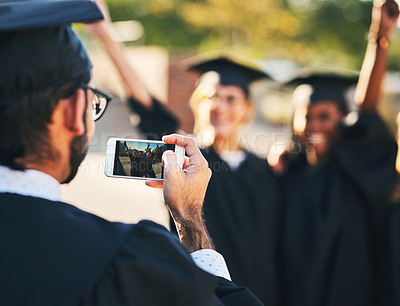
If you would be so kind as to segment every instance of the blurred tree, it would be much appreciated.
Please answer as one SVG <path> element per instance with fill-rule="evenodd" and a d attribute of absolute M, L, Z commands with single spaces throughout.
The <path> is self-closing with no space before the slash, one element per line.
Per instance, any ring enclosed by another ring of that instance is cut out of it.
<path fill-rule="evenodd" d="M 202 41 L 206 39 L 210 32 L 208 29 L 197 27 L 187 23 L 179 14 L 177 9 L 180 4 L 189 0 L 111 0 L 107 2 L 113 21 L 119 21 L 135 19 L 141 22 L 145 29 L 145 34 L 143 38 L 139 43 L 147 45 L 151 45 L 155 44 L 163 46 L 170 50 L 183 49 L 187 49 L 196 50 L 200 45 Z"/>
<path fill-rule="evenodd" d="M 282 58 L 294 60 L 302 65 L 317 65 L 352 68 L 359 69 L 366 44 L 366 40 L 371 13 L 372 1 L 352 0 L 108 0 L 112 17 L 115 21 L 133 19 L 141 21 L 145 28 L 145 36 L 141 43 L 162 45 L 170 50 L 187 49 L 200 52 L 218 49 L 233 51 L 239 54 L 252 56 L 256 58 Z M 395 59 L 390 61 L 390 68 L 400 68 L 400 60 Z M 400 46 L 395 43 L 394 49 L 400 51 Z"/>
<path fill-rule="evenodd" d="M 309 1 L 308 10 L 297 9 L 299 0 L 290 0 L 292 10 L 297 12 L 298 16 L 303 20 L 301 34 L 295 39 L 308 43 L 312 48 L 310 60 L 313 58 L 319 66 L 322 62 L 329 66 L 335 66 L 340 65 L 349 68 L 359 69 L 362 61 L 366 45 L 366 41 L 371 15 L 372 1 L 346 0 L 332 0 L 328 1 L 312 0 Z"/>
<path fill-rule="evenodd" d="M 273 48 L 279 48 L 291 41 L 299 34 L 301 24 L 299 19 L 295 17 L 293 13 L 288 10 L 282 8 L 281 1 L 277 0 L 273 1 L 259 0 L 206 0 L 204 1 L 191 2 L 189 1 L 183 2 L 179 9 L 182 18 L 191 24 L 210 29 L 210 35 L 208 40 L 213 46 L 219 49 L 224 49 L 245 50 L 253 52 L 257 50 L 260 55 Z"/>

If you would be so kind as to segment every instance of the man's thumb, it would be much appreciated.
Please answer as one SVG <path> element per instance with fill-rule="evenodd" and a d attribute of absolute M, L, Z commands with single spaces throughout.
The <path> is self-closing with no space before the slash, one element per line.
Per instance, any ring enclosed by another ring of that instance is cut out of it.
<path fill-rule="evenodd" d="M 176 155 L 173 151 L 169 150 L 168 150 L 163 153 L 162 159 L 164 166 L 164 172 L 165 174 L 169 172 L 173 171 L 179 168 Z"/>

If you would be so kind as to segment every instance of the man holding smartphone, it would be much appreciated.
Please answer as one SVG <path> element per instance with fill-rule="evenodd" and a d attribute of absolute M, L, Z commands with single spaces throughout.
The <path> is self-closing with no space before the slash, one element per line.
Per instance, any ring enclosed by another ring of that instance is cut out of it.
<path fill-rule="evenodd" d="M 60 201 L 59 183 L 68 183 L 73 179 L 86 153 L 88 144 L 94 133 L 94 121 L 102 115 L 110 96 L 95 87 L 91 75 L 91 63 L 82 44 L 68 24 L 72 22 L 88 22 L 101 19 L 101 14 L 93 2 L 84 0 L 66 0 L 62 1 L 13 1 L 0 3 L 0 55 L 2 59 L 0 73 L 0 238 L 2 245 L 0 283 L 0 305 L 225 305 L 260 305 L 258 299 L 247 289 L 237 287 L 229 281 L 229 274 L 222 256 L 213 250 L 201 216 L 202 203 L 211 174 L 207 163 L 192 139 L 178 135 L 163 137 L 164 142 L 185 147 L 188 157 L 183 170 L 178 166 L 175 154 L 171 151 L 165 151 L 163 158 L 165 168 L 163 185 L 165 201 L 176 223 L 182 244 L 163 227 L 149 221 L 143 221 L 138 224 L 126 224 L 109 222 Z M 159 187 L 160 181 L 148 181 L 147 185 Z"/>

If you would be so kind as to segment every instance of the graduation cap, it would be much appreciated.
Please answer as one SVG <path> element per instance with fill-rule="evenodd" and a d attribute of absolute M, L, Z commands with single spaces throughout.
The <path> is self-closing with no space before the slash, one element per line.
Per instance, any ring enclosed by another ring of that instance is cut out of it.
<path fill-rule="evenodd" d="M 57 25 L 68 24 L 75 22 L 89 22 L 104 19 L 96 4 L 92 1 L 85 0 L 43 1 L 29 0 L 31 1 L 10 1 L 0 2 L 0 31 L 7 31 L 27 29 L 32 29 Z"/>
<path fill-rule="evenodd" d="M 358 79 L 358 74 L 352 71 L 332 72 L 319 72 L 306 70 L 307 71 L 300 72 L 295 78 L 284 84 L 284 86 L 298 86 L 293 94 L 293 100 L 295 104 L 316 104 L 320 102 L 329 101 L 336 103 L 341 111 L 347 113 L 349 109 L 345 96 L 346 90 L 356 83 Z"/>
<path fill-rule="evenodd" d="M 101 12 L 95 3 L 89 0 L 32 0 L 28 1 L 0 1 L 0 97 L 21 95 L 63 85 L 72 82 L 88 82 L 91 77 L 90 73 L 92 65 L 84 47 L 80 40 L 70 26 L 71 22 L 88 22 L 103 19 Z"/>
<path fill-rule="evenodd" d="M 249 86 L 252 82 L 262 78 L 267 78 L 271 79 L 271 77 L 267 74 L 254 65 L 247 63 L 243 64 L 226 57 L 219 57 L 191 64 L 189 70 L 198 72 L 203 74 L 204 73 L 211 71 L 217 72 L 219 76 L 219 85 L 232 85 L 237 86 L 244 90 L 247 94 L 249 91 Z"/>

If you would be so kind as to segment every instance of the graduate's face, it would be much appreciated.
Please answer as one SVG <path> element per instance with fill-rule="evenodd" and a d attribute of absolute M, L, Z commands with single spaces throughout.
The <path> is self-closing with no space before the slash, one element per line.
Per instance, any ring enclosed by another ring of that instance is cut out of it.
<path fill-rule="evenodd" d="M 334 101 L 323 101 L 308 106 L 305 115 L 305 121 L 304 138 L 308 149 L 315 149 L 316 156 L 322 156 L 328 153 L 330 149 L 337 139 L 338 133 L 337 127 L 340 121 L 343 120 L 344 114 L 340 110 Z"/>
<path fill-rule="evenodd" d="M 227 136 L 233 133 L 237 133 L 240 126 L 247 121 L 251 117 L 253 110 L 253 105 L 247 98 L 245 92 L 241 88 L 231 85 L 225 86 L 220 85 L 216 89 L 215 95 L 211 98 L 212 104 L 210 115 L 210 121 L 214 128 L 216 135 L 223 136 Z"/>

